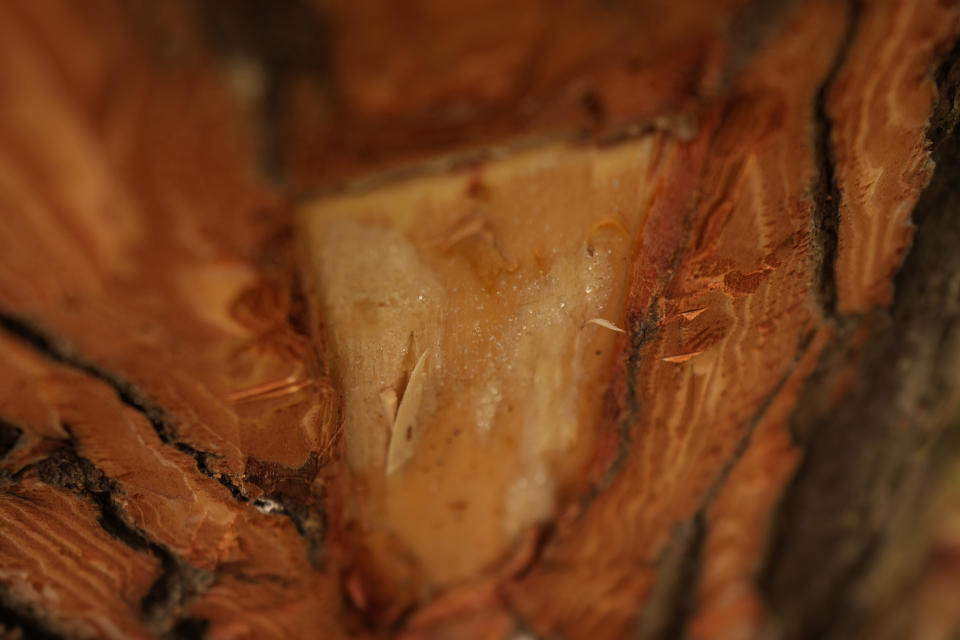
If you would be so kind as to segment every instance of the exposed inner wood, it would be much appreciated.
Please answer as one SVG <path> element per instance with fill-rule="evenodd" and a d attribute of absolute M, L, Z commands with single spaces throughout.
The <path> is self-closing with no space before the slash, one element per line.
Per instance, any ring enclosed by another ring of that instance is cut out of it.
<path fill-rule="evenodd" d="M 933 471 L 954 465 L 946 430 L 959 405 L 957 149 L 960 7 L 935 0 L 748 2 L 418 2 L 203 3 L 42 2 L 0 2 L 0 563 L 0 629 L 73 638 L 655 638 L 948 637 L 956 625 L 956 537 L 942 510 L 960 511 L 954 489 Z"/>
<path fill-rule="evenodd" d="M 447 176 L 420 178 L 364 194 L 326 199 L 306 207 L 301 219 L 308 260 L 315 272 L 318 311 L 330 343 L 333 371 L 344 393 L 346 454 L 356 478 L 356 497 L 364 526 L 389 532 L 411 556 L 426 593 L 473 576 L 502 557 L 523 531 L 554 516 L 558 500 L 583 481 L 615 355 L 622 349 L 627 275 L 635 238 L 669 160 L 672 146 L 660 133 L 608 149 L 549 147 Z"/>

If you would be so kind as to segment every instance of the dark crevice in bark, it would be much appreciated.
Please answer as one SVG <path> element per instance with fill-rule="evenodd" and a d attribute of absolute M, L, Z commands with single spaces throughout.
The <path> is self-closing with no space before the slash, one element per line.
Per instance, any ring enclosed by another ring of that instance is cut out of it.
<path fill-rule="evenodd" d="M 860 3 L 856 0 L 848 0 L 849 14 L 845 33 L 828 72 L 816 95 L 813 117 L 814 127 L 814 160 L 819 172 L 811 194 L 814 204 L 812 218 L 813 236 L 820 246 L 820 261 L 818 267 L 816 294 L 823 314 L 827 319 L 835 319 L 837 312 L 837 298 L 835 264 L 837 258 L 841 195 L 836 181 L 834 153 L 831 137 L 832 128 L 827 106 L 830 91 L 847 56 L 860 22 Z"/>
<path fill-rule="evenodd" d="M 172 442 L 171 424 L 161 409 L 147 405 L 142 396 L 132 385 L 103 370 L 74 354 L 68 344 L 49 337 L 26 321 L 4 310 L 0 310 L 0 328 L 14 338 L 24 343 L 52 361 L 83 372 L 108 384 L 117 394 L 123 403 L 145 415 L 162 440 L 166 443 Z"/>
<path fill-rule="evenodd" d="M 106 532 L 129 547 L 140 552 L 151 552 L 151 543 L 139 530 L 128 524 L 115 501 L 113 496 L 122 491 L 115 481 L 111 480 L 90 461 L 77 455 L 72 446 L 59 450 L 50 456 L 22 470 L 17 476 L 21 476 L 34 471 L 41 481 L 52 486 L 63 488 L 94 503 L 100 511 L 99 523 Z"/>
<path fill-rule="evenodd" d="M 190 445 L 176 441 L 173 421 L 164 409 L 149 404 L 135 386 L 106 371 L 76 355 L 66 343 L 52 339 L 25 321 L 3 310 L 0 310 L 0 328 L 14 338 L 28 345 L 47 358 L 57 363 L 89 375 L 105 383 L 114 390 L 121 402 L 140 413 L 146 418 L 164 444 L 172 446 L 194 458 L 198 469 L 205 475 L 216 480 L 230 491 L 234 498 L 241 502 L 246 502 L 248 498 L 241 486 L 237 484 L 227 475 L 213 471 L 210 466 L 210 459 L 218 457 L 212 453 L 200 451 Z"/>
<path fill-rule="evenodd" d="M 173 554 L 165 553 L 161 558 L 163 572 L 142 600 L 140 604 L 145 624 L 150 630 L 165 638 L 197 637 L 183 634 L 198 628 L 205 630 L 205 621 L 187 616 L 187 610 L 190 604 L 198 598 L 212 586 L 216 579 L 215 573 L 192 566 Z"/>
<path fill-rule="evenodd" d="M 202 640 L 205 636 L 210 623 L 207 619 L 185 618 L 178 623 L 171 631 L 169 635 L 171 639 L 182 640 Z"/>
<path fill-rule="evenodd" d="M 10 423 L 0 418 L 0 459 L 7 455 L 16 445 L 19 439 L 22 434 L 22 430 Z"/>
<path fill-rule="evenodd" d="M 53 631 L 46 623 L 42 622 L 42 616 L 37 612 L 27 607 L 21 607 L 13 604 L 5 589 L 0 586 L 0 637 L 7 638 L 13 640 L 21 638 L 25 640 L 64 640 L 64 636 Z"/>
<path fill-rule="evenodd" d="M 255 65 L 264 85 L 262 94 L 253 106 L 259 117 L 263 166 L 267 174 L 278 183 L 284 183 L 287 162 L 284 153 L 287 132 L 284 127 L 290 105 L 290 86 L 293 81 L 306 78 L 322 87 L 328 86 L 331 73 L 326 43 L 328 38 L 322 15 L 316 6 L 304 0 L 296 0 L 279 4 L 270 0 L 200 0 L 198 4 L 204 27 L 227 64 L 239 62 Z"/>
<path fill-rule="evenodd" d="M 319 567 L 321 564 L 328 524 L 321 496 L 316 495 L 314 488 L 314 481 L 318 475 L 321 463 L 320 458 L 312 453 L 300 468 L 293 469 L 277 464 L 248 458 L 245 471 L 245 479 L 263 490 L 265 496 L 254 501 L 254 506 L 264 513 L 273 513 L 284 514 L 292 520 L 298 532 L 307 544 L 308 555 L 314 566 Z"/>
<path fill-rule="evenodd" d="M 615 457 L 608 466 L 599 483 L 593 486 L 585 497 L 584 503 L 588 503 L 609 486 L 622 468 L 626 461 L 633 444 L 633 432 L 640 410 L 637 379 L 643 349 L 659 334 L 658 296 L 655 296 L 648 309 L 642 313 L 634 312 L 628 319 L 629 341 L 626 365 L 626 385 L 624 402 L 625 406 L 619 410 L 620 415 L 616 422 L 618 443 Z M 613 394 L 612 388 L 607 394 Z"/>
<path fill-rule="evenodd" d="M 672 533 L 670 541 L 659 557 L 657 564 L 658 579 L 640 615 L 634 636 L 635 640 L 670 640 L 683 637 L 684 631 L 694 604 L 695 591 L 701 567 L 703 549 L 707 528 L 702 510 L 691 519 L 679 525 Z"/>
<path fill-rule="evenodd" d="M 198 470 L 204 475 L 214 479 L 227 489 L 235 500 L 239 502 L 247 502 L 249 499 L 242 487 L 234 481 L 229 475 L 214 471 L 211 467 L 211 461 L 218 458 L 218 456 L 209 452 L 201 451 L 183 442 L 177 442 L 173 445 L 178 450 L 194 458 Z"/>
<path fill-rule="evenodd" d="M 759 585 L 775 620 L 775 631 L 780 638 L 852 637 L 862 621 L 858 591 L 870 563 L 886 551 L 888 535 L 894 527 L 892 505 L 912 505 L 901 518 L 915 517 L 922 504 L 917 477 L 926 473 L 933 444 L 942 432 L 953 406 L 960 360 L 960 252 L 960 191 L 956 187 L 956 176 L 960 174 L 960 136 L 957 132 L 960 42 L 935 74 L 940 94 L 928 133 L 936 168 L 912 215 L 917 227 L 913 244 L 895 281 L 894 297 L 890 311 L 872 314 L 872 339 L 863 350 L 857 383 L 835 407 L 822 404 L 819 414 L 807 413 L 794 416 L 794 432 L 806 435 L 807 452 L 775 515 L 773 534 Z M 799 402 L 814 404 L 828 393 L 822 380 L 810 379 Z M 847 349 L 842 334 L 831 347 L 836 350 Z"/>
<path fill-rule="evenodd" d="M 90 461 L 78 455 L 71 442 L 50 456 L 21 470 L 17 475 L 35 474 L 44 483 L 67 490 L 93 503 L 99 511 L 98 523 L 112 537 L 138 552 L 153 555 L 161 562 L 162 573 L 142 599 L 140 605 L 145 626 L 156 634 L 169 635 L 182 620 L 187 606 L 214 583 L 213 572 L 193 567 L 161 544 L 152 540 L 125 515 L 115 497 L 123 491 L 116 481 L 108 477 Z"/>
<path fill-rule="evenodd" d="M 810 347 L 815 333 L 811 332 L 801 336 L 795 357 L 777 383 L 764 398 L 747 424 L 735 448 L 706 492 L 694 516 L 677 527 L 658 561 L 657 580 L 638 620 L 637 640 L 667 640 L 683 637 L 690 615 L 695 609 L 696 588 L 700 577 L 702 550 L 708 531 L 708 510 L 746 451 L 754 432 Z"/>

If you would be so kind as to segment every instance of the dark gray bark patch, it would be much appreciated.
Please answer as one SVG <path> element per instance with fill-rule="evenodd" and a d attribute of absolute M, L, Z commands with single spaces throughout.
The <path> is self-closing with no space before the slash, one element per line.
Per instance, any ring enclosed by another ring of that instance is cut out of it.
<path fill-rule="evenodd" d="M 960 46 L 948 55 L 935 75 L 940 93 L 928 134 L 936 168 L 912 215 L 917 228 L 913 244 L 895 281 L 895 296 L 891 308 L 867 318 L 873 331 L 860 359 L 857 385 L 834 407 L 825 406 L 830 375 L 823 367 L 809 382 L 791 428 L 806 448 L 805 456 L 779 507 L 760 586 L 774 619 L 777 638 L 852 638 L 863 621 L 856 594 L 869 566 L 885 551 L 895 515 L 906 518 L 902 505 L 914 505 L 912 517 L 923 507 L 922 483 L 933 444 L 946 426 L 954 408 L 952 398 L 960 369 L 960 139 L 956 130 L 960 81 Z M 849 348 L 848 332 L 841 332 L 826 353 L 842 353 Z M 828 357 L 820 364 L 832 367 L 843 363 Z"/>

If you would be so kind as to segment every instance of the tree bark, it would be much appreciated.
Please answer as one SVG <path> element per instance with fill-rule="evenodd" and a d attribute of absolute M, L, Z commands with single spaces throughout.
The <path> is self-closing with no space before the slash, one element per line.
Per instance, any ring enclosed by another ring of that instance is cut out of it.
<path fill-rule="evenodd" d="M 956 519 L 960 329 L 960 5 L 936 0 L 502 1 L 379 3 L 372 0 L 14 2 L 0 4 L 0 635 L 4 637 L 123 638 L 949 638 L 960 630 Z"/>

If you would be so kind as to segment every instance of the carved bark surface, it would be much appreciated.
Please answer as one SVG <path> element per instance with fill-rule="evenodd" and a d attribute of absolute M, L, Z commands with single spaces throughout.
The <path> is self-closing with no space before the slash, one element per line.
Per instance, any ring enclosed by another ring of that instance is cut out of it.
<path fill-rule="evenodd" d="M 934 0 L 444 2 L 84 2 L 15 0 L 0 4 L 0 630 L 11 637 L 122 638 L 948 638 L 960 628 L 956 480 L 960 294 L 960 91 L 960 5 Z"/>

